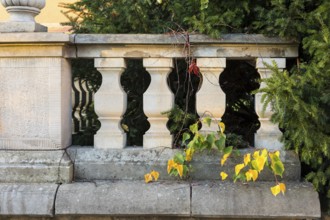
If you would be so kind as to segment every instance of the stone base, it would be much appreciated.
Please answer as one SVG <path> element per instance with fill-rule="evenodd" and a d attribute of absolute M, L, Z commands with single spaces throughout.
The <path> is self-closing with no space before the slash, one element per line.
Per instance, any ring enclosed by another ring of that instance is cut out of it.
<path fill-rule="evenodd" d="M 188 182 L 158 182 L 151 184 L 147 184 L 143 181 L 99 181 L 101 182 L 65 184 L 60 187 L 57 196 L 55 206 L 56 206 L 56 215 L 107 215 L 118 216 L 122 215 L 135 216 L 147 215 L 190 216 L 190 187 Z"/>
<path fill-rule="evenodd" d="M 152 149 L 161 147 L 170 148 L 172 147 L 172 135 L 166 133 L 162 134 L 151 132 L 147 132 L 143 137 L 143 148 L 146 149 Z"/>
<path fill-rule="evenodd" d="M 220 217 L 225 218 L 245 218 L 250 219 L 269 218 L 312 219 L 320 218 L 321 216 L 320 204 L 318 194 L 314 189 L 311 183 L 303 182 L 285 182 L 286 186 L 286 191 L 285 195 L 280 194 L 275 197 L 271 192 L 270 187 L 275 186 L 274 182 L 257 182 L 246 184 L 227 182 L 198 182 L 192 184 L 192 189 L 191 210 L 192 216 L 203 217 L 212 217 L 216 218 Z"/>
<path fill-rule="evenodd" d="M 99 132 L 95 135 L 94 136 L 94 145 L 95 149 L 123 149 L 126 145 L 126 135 L 121 133 L 115 132 L 111 133 L 111 134 L 103 132 Z"/>
<path fill-rule="evenodd" d="M 161 181 L 147 184 L 142 181 L 97 181 L 93 182 L 80 182 L 59 185 L 53 184 L 0 184 L 0 219 L 5 219 L 9 216 L 54 216 L 50 219 L 75 219 L 79 220 L 86 219 L 90 220 L 103 219 L 173 219 L 200 219 L 204 218 L 225 219 L 316 219 L 321 218 L 320 206 L 318 195 L 310 183 L 292 182 L 286 182 L 287 190 L 286 194 L 273 197 L 269 188 L 275 183 L 261 182 L 246 184 L 216 181 L 179 181 Z"/>
<path fill-rule="evenodd" d="M 282 135 L 281 133 L 260 133 L 260 132 L 255 134 L 255 142 L 254 144 L 256 148 L 261 148 L 261 149 L 265 148 L 271 150 L 279 150 L 284 149 L 283 143 L 279 141 Z"/>
<path fill-rule="evenodd" d="M 25 215 L 36 216 L 54 216 L 54 201 L 57 191 L 59 185 L 55 184 L 18 184 L 14 183 L 10 184 L 6 184 L 0 183 L 0 219 L 3 219 L 2 215 L 9 216 Z"/>
<path fill-rule="evenodd" d="M 15 22 L 12 21 L 8 22 L 0 22 L 0 33 L 19 32 L 47 32 L 48 28 L 47 27 L 37 23 L 33 22 Z"/>
<path fill-rule="evenodd" d="M 73 165 L 68 155 L 64 150 L 48 151 L 20 151 L 0 151 L 0 183 L 9 183 L 13 182 L 18 183 L 67 183 L 72 181 L 73 175 Z"/>
<path fill-rule="evenodd" d="M 82 180 L 144 180 L 144 175 L 153 169 L 159 171 L 161 180 L 174 180 L 167 173 L 167 161 L 173 157 L 179 151 L 167 148 L 156 148 L 147 150 L 142 148 L 125 148 L 124 150 L 114 149 L 97 149 L 90 147 L 79 147 L 77 146 L 68 148 L 68 153 L 75 165 L 74 180 Z M 196 154 L 192 161 L 193 171 L 189 177 L 194 180 L 220 180 L 220 171 L 232 173 L 236 164 L 243 162 L 243 155 L 246 153 L 252 153 L 255 149 L 241 150 L 241 156 L 234 157 L 229 159 L 224 167 L 220 167 L 220 162 L 221 154 L 216 151 L 205 152 Z M 288 151 L 281 151 L 281 159 L 284 164 L 285 170 L 282 178 L 286 181 L 299 181 L 301 177 L 300 162 L 298 157 L 294 152 Z M 265 169 L 260 175 L 258 180 L 263 181 L 274 181 L 274 176 L 269 170 Z"/>

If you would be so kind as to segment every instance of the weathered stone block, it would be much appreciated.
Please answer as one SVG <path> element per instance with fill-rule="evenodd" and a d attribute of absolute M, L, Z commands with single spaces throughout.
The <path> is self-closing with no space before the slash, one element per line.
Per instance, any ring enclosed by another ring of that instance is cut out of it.
<path fill-rule="evenodd" d="M 149 172 L 153 169 L 159 171 L 161 180 L 174 180 L 166 173 L 167 161 L 176 154 L 178 150 L 158 148 L 147 150 L 140 148 L 126 148 L 123 150 L 110 149 L 112 150 L 102 150 L 89 147 L 69 147 L 68 152 L 72 160 L 75 164 L 75 170 L 74 174 L 76 180 L 143 180 L 144 174 Z M 230 158 L 224 167 L 220 167 L 220 162 L 221 154 L 215 151 L 196 154 L 192 162 L 193 170 L 191 174 L 191 178 L 197 180 L 220 180 L 220 171 L 225 171 L 229 173 L 234 172 L 234 165 L 244 162 L 242 156 L 234 157 Z M 283 179 L 287 181 L 299 181 L 301 172 L 299 158 L 294 152 L 288 151 L 281 151 L 281 158 L 286 169 L 283 175 Z M 266 170 L 260 175 L 259 180 L 263 180 L 274 181 L 273 173 Z M 240 150 L 241 154 L 255 151 L 252 149 L 250 150 Z"/>
<path fill-rule="evenodd" d="M 56 151 L 0 151 L 0 182 L 7 183 L 13 182 L 18 183 L 64 183 L 71 182 L 73 177 L 73 165 L 70 159 L 65 151 L 58 150 Z"/>
<path fill-rule="evenodd" d="M 36 149 L 40 150 L 47 149 L 61 149 L 71 145 L 71 76 L 70 72 L 71 68 L 68 60 L 62 58 L 50 57 L 42 58 L 0 58 L 0 93 L 2 94 L 0 98 L 0 149 L 16 150 L 27 149 Z"/>
<path fill-rule="evenodd" d="M 287 190 L 284 196 L 282 195 L 273 196 L 269 188 L 274 185 L 274 182 L 259 182 L 248 184 L 243 184 L 239 183 L 235 184 L 228 182 L 218 183 L 220 182 L 197 182 L 196 184 L 192 183 L 192 216 L 218 217 L 225 218 L 231 217 L 240 218 L 283 218 L 281 217 L 301 219 L 317 218 L 321 218 L 320 205 L 318 195 L 310 183 L 290 182 L 286 183 Z"/>
<path fill-rule="evenodd" d="M 15 215 L 46 216 L 53 216 L 54 212 L 54 203 L 56 192 L 58 185 L 56 184 L 6 184 L 0 183 L 0 220 L 2 215 Z"/>
<path fill-rule="evenodd" d="M 159 216 L 166 215 L 171 215 L 186 216 L 190 215 L 190 187 L 188 183 L 168 182 L 156 182 L 148 185 L 142 181 L 116 181 L 114 182 L 91 182 L 68 184 L 64 184 L 60 186 L 56 200 L 56 215 L 106 215 L 113 216 L 124 215 L 128 216 L 153 215 Z"/>
<path fill-rule="evenodd" d="M 25 22 L 15 21 L 17 22 L 12 21 L 10 22 L 0 22 L 0 32 L 4 33 L 15 32 L 47 32 L 47 27 L 34 22 Z"/>

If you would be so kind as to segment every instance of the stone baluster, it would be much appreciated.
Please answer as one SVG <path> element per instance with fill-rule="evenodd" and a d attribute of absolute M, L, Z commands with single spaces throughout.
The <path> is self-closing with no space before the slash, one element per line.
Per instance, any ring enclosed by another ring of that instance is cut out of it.
<path fill-rule="evenodd" d="M 153 148 L 161 146 L 166 147 L 172 147 L 172 136 L 167 128 L 166 124 L 168 120 L 168 118 L 160 113 L 169 110 L 173 107 L 174 100 L 174 96 L 170 90 L 167 83 L 167 78 L 173 67 L 173 60 L 170 58 L 143 58 L 143 64 L 146 69 L 151 75 L 151 82 L 149 87 L 144 94 L 144 111 L 148 118 L 150 124 L 150 128 L 144 136 L 143 140 L 143 144 L 144 148 Z"/>
<path fill-rule="evenodd" d="M 47 32 L 47 27 L 41 25 L 35 22 L 35 16 L 37 16 L 45 6 L 47 0 L 1 0 L 1 4 L 5 7 L 10 16 L 9 20 L 5 22 L 0 22 L 0 32 Z"/>
<path fill-rule="evenodd" d="M 226 95 L 222 90 L 219 84 L 219 79 L 220 75 L 223 71 L 226 66 L 226 58 L 197 58 L 197 64 L 203 77 L 202 85 L 196 95 L 197 102 L 197 113 L 201 116 L 207 111 L 211 113 L 216 120 L 220 120 L 225 111 L 226 105 Z M 213 131 L 218 130 L 218 126 L 217 123 L 211 123 L 210 127 L 203 126 L 201 130 L 202 132 Z"/>
<path fill-rule="evenodd" d="M 94 137 L 94 144 L 95 148 L 118 148 L 116 149 L 124 148 L 126 144 L 126 135 L 121 127 L 120 122 L 124 113 L 126 109 L 127 99 L 126 94 L 121 86 L 120 79 L 121 73 L 125 70 L 126 66 L 124 58 L 95 58 L 95 66 L 102 75 L 102 84 L 99 90 L 95 95 L 95 111 L 98 116 L 101 123 L 101 128 Z"/>
<path fill-rule="evenodd" d="M 81 118 L 80 114 L 82 107 L 81 98 L 82 100 L 82 95 L 83 95 L 80 88 L 80 79 L 78 78 L 74 78 L 72 82 L 72 134 L 75 134 L 79 132 L 81 127 Z"/>
<path fill-rule="evenodd" d="M 80 78 L 76 78 L 73 80 L 72 89 L 72 101 L 73 106 L 72 104 L 73 113 L 72 111 L 73 125 L 73 134 L 75 134 L 85 130 L 87 128 L 85 127 L 93 126 L 94 123 L 93 123 L 92 119 L 86 117 L 86 112 L 93 103 L 93 95 L 94 95 L 93 91 L 89 88 L 88 81 L 85 79 Z"/>
<path fill-rule="evenodd" d="M 261 101 L 262 93 L 257 93 L 255 96 L 255 110 L 259 117 L 260 125 L 259 129 L 255 135 L 255 148 L 265 148 L 275 150 L 280 150 L 283 146 L 279 139 L 281 138 L 282 134 L 278 127 L 278 125 L 271 122 L 270 119 L 272 114 L 272 110 L 270 104 L 263 112 L 263 104 Z M 273 62 L 276 62 L 277 66 L 281 70 L 286 67 L 286 58 L 258 58 L 256 63 L 256 67 L 262 79 L 268 78 L 273 72 L 269 69 L 268 69 L 266 65 L 273 65 Z M 265 83 L 261 82 L 260 88 L 265 87 Z"/>

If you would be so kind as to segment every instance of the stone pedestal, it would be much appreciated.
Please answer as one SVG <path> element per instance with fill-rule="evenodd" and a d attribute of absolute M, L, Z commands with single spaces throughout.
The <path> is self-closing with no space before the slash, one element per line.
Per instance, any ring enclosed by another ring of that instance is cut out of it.
<path fill-rule="evenodd" d="M 34 17 L 38 15 L 41 9 L 45 7 L 45 0 L 2 0 L 1 3 L 6 9 L 10 16 L 9 20 L 4 22 L 0 22 L 0 32 L 47 32 L 47 27 L 46 27 L 35 22 Z"/>
<path fill-rule="evenodd" d="M 127 101 L 127 96 L 125 92 L 121 86 L 120 79 L 121 74 L 125 70 L 126 66 L 125 60 L 122 58 L 96 58 L 95 61 L 95 66 L 102 75 L 102 84 L 99 90 L 95 95 L 95 111 L 98 116 L 101 123 L 101 128 L 97 133 L 94 138 L 94 144 L 95 148 L 124 148 L 126 144 L 126 135 L 123 130 L 120 123 L 123 114 L 125 113 Z"/>
<path fill-rule="evenodd" d="M 170 90 L 167 83 L 167 78 L 173 67 L 173 60 L 169 58 L 143 58 L 143 64 L 146 69 L 151 75 L 151 82 L 149 87 L 144 94 L 144 111 L 148 118 L 150 124 L 150 128 L 144 136 L 143 140 L 143 144 L 144 148 L 167 147 L 172 147 L 172 136 L 167 128 L 166 124 L 168 120 L 167 116 L 161 114 L 162 112 L 170 110 L 173 106 L 174 100 L 174 96 Z"/>
<path fill-rule="evenodd" d="M 219 79 L 220 75 L 223 71 L 226 66 L 226 58 L 197 58 L 197 65 L 200 69 L 201 75 L 202 73 L 203 81 L 200 90 L 196 93 L 197 105 L 197 111 L 200 117 L 205 113 L 208 115 L 212 114 L 212 121 L 216 120 L 220 120 L 225 111 L 226 105 L 226 95 L 222 90 L 219 83 Z M 202 132 L 213 131 L 218 131 L 218 126 L 216 122 L 213 122 L 210 127 L 203 126 L 201 129 Z"/>
<path fill-rule="evenodd" d="M 263 104 L 261 100 L 263 94 L 258 92 L 255 96 L 255 110 L 259 117 L 260 125 L 259 129 L 255 135 L 255 148 L 265 148 L 275 150 L 283 149 L 283 145 L 280 141 L 282 134 L 278 127 L 278 125 L 271 122 L 270 119 L 272 114 L 272 110 L 270 104 L 263 112 Z M 273 72 L 267 68 L 267 64 L 273 66 L 273 62 L 275 62 L 280 70 L 286 67 L 286 58 L 258 58 L 256 63 L 256 67 L 262 79 L 268 78 Z M 265 87 L 265 83 L 261 82 L 260 88 Z"/>
<path fill-rule="evenodd" d="M 57 57 L 52 57 L 58 50 L 62 50 L 62 46 L 58 46 L 55 51 L 48 50 L 46 45 L 43 50 L 49 57 L 36 58 L 30 55 L 31 51 L 27 49 L 21 48 L 20 53 L 21 57 L 4 57 L 7 51 L 0 52 L 0 104 L 0 149 L 15 150 L 30 150 L 61 149 L 68 147 L 71 143 L 71 67 L 69 62 L 65 58 Z"/>

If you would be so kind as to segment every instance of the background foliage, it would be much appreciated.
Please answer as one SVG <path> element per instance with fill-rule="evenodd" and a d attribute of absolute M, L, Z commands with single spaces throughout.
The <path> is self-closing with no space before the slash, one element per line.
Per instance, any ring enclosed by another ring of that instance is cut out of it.
<path fill-rule="evenodd" d="M 213 37 L 221 37 L 221 33 L 260 33 L 268 35 L 294 39 L 300 42 L 300 56 L 295 67 L 284 72 L 279 72 L 275 67 L 273 76 L 266 81 L 268 87 L 264 89 L 266 103 L 270 103 L 274 110 L 273 121 L 278 123 L 284 132 L 283 140 L 287 149 L 294 149 L 299 155 L 302 161 L 306 166 L 305 170 L 306 178 L 311 181 L 321 194 L 324 199 L 323 205 L 325 209 L 329 209 L 330 187 L 329 147 L 330 102 L 330 2 L 326 0 L 234 0 L 228 1 L 206 0 L 101 0 L 95 1 L 81 0 L 76 3 L 64 5 L 71 20 L 74 32 L 79 33 L 164 33 L 176 31 L 186 31 L 207 34 Z"/>

